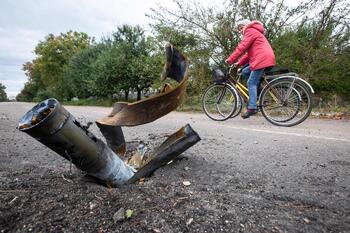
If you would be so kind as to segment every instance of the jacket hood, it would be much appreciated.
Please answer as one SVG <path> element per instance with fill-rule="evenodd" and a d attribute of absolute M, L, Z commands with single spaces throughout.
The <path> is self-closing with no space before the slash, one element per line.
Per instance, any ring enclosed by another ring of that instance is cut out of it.
<path fill-rule="evenodd" d="M 263 23 L 259 22 L 261 21 L 255 20 L 253 21 L 252 21 L 246 26 L 245 30 L 247 30 L 249 28 L 253 28 L 257 30 L 263 34 L 264 34 L 265 30 L 264 25 L 263 27 Z"/>

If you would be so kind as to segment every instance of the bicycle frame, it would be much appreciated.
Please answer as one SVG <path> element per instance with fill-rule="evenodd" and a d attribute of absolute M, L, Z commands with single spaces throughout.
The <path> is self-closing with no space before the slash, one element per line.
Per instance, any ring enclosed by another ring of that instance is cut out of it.
<path fill-rule="evenodd" d="M 228 82 L 232 88 L 233 86 L 234 88 L 234 90 L 241 96 L 245 103 L 246 102 L 249 100 L 249 93 L 248 89 L 245 85 L 240 82 L 241 77 L 242 77 L 241 73 L 239 69 L 237 71 L 237 78 L 235 79 L 231 74 L 232 69 L 233 67 L 231 66 L 228 73 L 229 73 L 229 76 L 226 82 Z M 269 83 L 266 79 L 266 77 L 267 76 L 263 75 L 260 85 L 263 84 L 264 86 L 262 90 L 267 87 Z M 272 93 L 271 91 L 271 94 L 272 98 L 276 101 L 278 101 L 278 98 L 276 97 L 277 93 Z M 291 90 L 288 95 L 289 96 Z M 258 107 L 260 107 L 259 104 Z"/>

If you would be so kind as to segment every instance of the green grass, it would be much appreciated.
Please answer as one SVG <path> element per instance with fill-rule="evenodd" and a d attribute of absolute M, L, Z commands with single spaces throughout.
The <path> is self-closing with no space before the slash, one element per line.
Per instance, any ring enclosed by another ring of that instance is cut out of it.
<path fill-rule="evenodd" d="M 344 106 L 327 107 L 318 108 L 320 107 L 315 107 L 311 110 L 314 112 L 325 113 L 341 113 L 350 114 L 350 105 L 346 105 Z"/>
<path fill-rule="evenodd" d="M 192 97 L 187 96 L 187 97 L 183 103 L 177 108 L 177 111 L 190 112 L 200 112 L 202 111 L 201 100 L 201 96 L 190 96 Z"/>
<path fill-rule="evenodd" d="M 97 99 L 90 100 L 86 99 L 80 99 L 76 101 L 64 101 L 63 103 L 64 105 L 83 106 L 98 106 L 111 107 L 116 102 L 123 101 L 125 100 L 116 100 L 105 98 L 101 98 Z M 201 102 L 201 97 L 199 96 L 195 96 L 191 97 L 187 97 L 184 102 L 177 109 L 177 111 L 192 112 L 190 111 L 198 112 L 202 111 Z M 137 100 L 129 100 L 129 102 L 133 102 Z"/>

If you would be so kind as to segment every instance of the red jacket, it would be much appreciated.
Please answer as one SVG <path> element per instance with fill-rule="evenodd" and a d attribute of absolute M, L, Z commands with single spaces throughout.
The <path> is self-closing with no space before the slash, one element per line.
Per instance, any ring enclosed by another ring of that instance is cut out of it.
<path fill-rule="evenodd" d="M 269 43 L 264 35 L 264 28 L 262 23 L 258 21 L 253 21 L 249 24 L 248 24 L 243 33 L 243 39 L 235 49 L 233 53 L 232 53 L 227 60 L 230 65 L 237 60 L 237 58 L 243 55 L 237 63 L 242 66 L 249 62 L 250 68 L 252 70 L 256 70 L 276 65 L 275 64 L 275 56 L 273 51 Z"/>

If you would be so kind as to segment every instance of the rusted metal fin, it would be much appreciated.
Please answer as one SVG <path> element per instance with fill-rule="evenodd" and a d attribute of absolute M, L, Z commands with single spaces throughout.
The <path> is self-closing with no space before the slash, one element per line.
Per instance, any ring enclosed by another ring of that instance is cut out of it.
<path fill-rule="evenodd" d="M 137 172 L 128 180 L 127 184 L 133 183 L 138 180 L 144 177 L 150 176 L 155 170 L 165 165 L 169 162 L 174 159 L 178 156 L 183 152 L 201 140 L 199 136 L 192 128 L 188 123 L 187 125 L 183 127 L 164 141 L 157 149 L 155 149 L 150 158 L 141 169 Z"/>
<path fill-rule="evenodd" d="M 169 77 L 179 82 L 178 86 L 174 88 L 168 85 L 164 88 L 164 92 L 146 99 L 132 103 L 120 102 L 115 104 L 111 113 L 106 117 L 95 122 L 101 125 L 126 126 L 134 126 L 149 123 L 169 113 L 177 108 L 183 101 L 185 97 L 188 78 L 188 63 L 186 57 L 181 54 L 178 49 L 170 44 L 168 44 L 166 48 L 166 63 L 163 70 L 162 78 Z"/>
<path fill-rule="evenodd" d="M 180 53 L 178 49 L 171 44 L 167 44 L 165 48 L 166 52 L 166 63 L 163 70 L 161 77 L 162 81 L 166 79 L 168 77 L 173 79 L 180 83 L 186 75 L 185 75 L 187 67 L 187 60 L 185 56 Z"/>
<path fill-rule="evenodd" d="M 105 137 L 107 144 L 114 152 L 120 155 L 124 155 L 126 150 L 126 147 L 124 135 L 122 130 L 120 126 L 114 126 L 101 124 L 97 122 L 96 123 L 104 137 Z"/>

